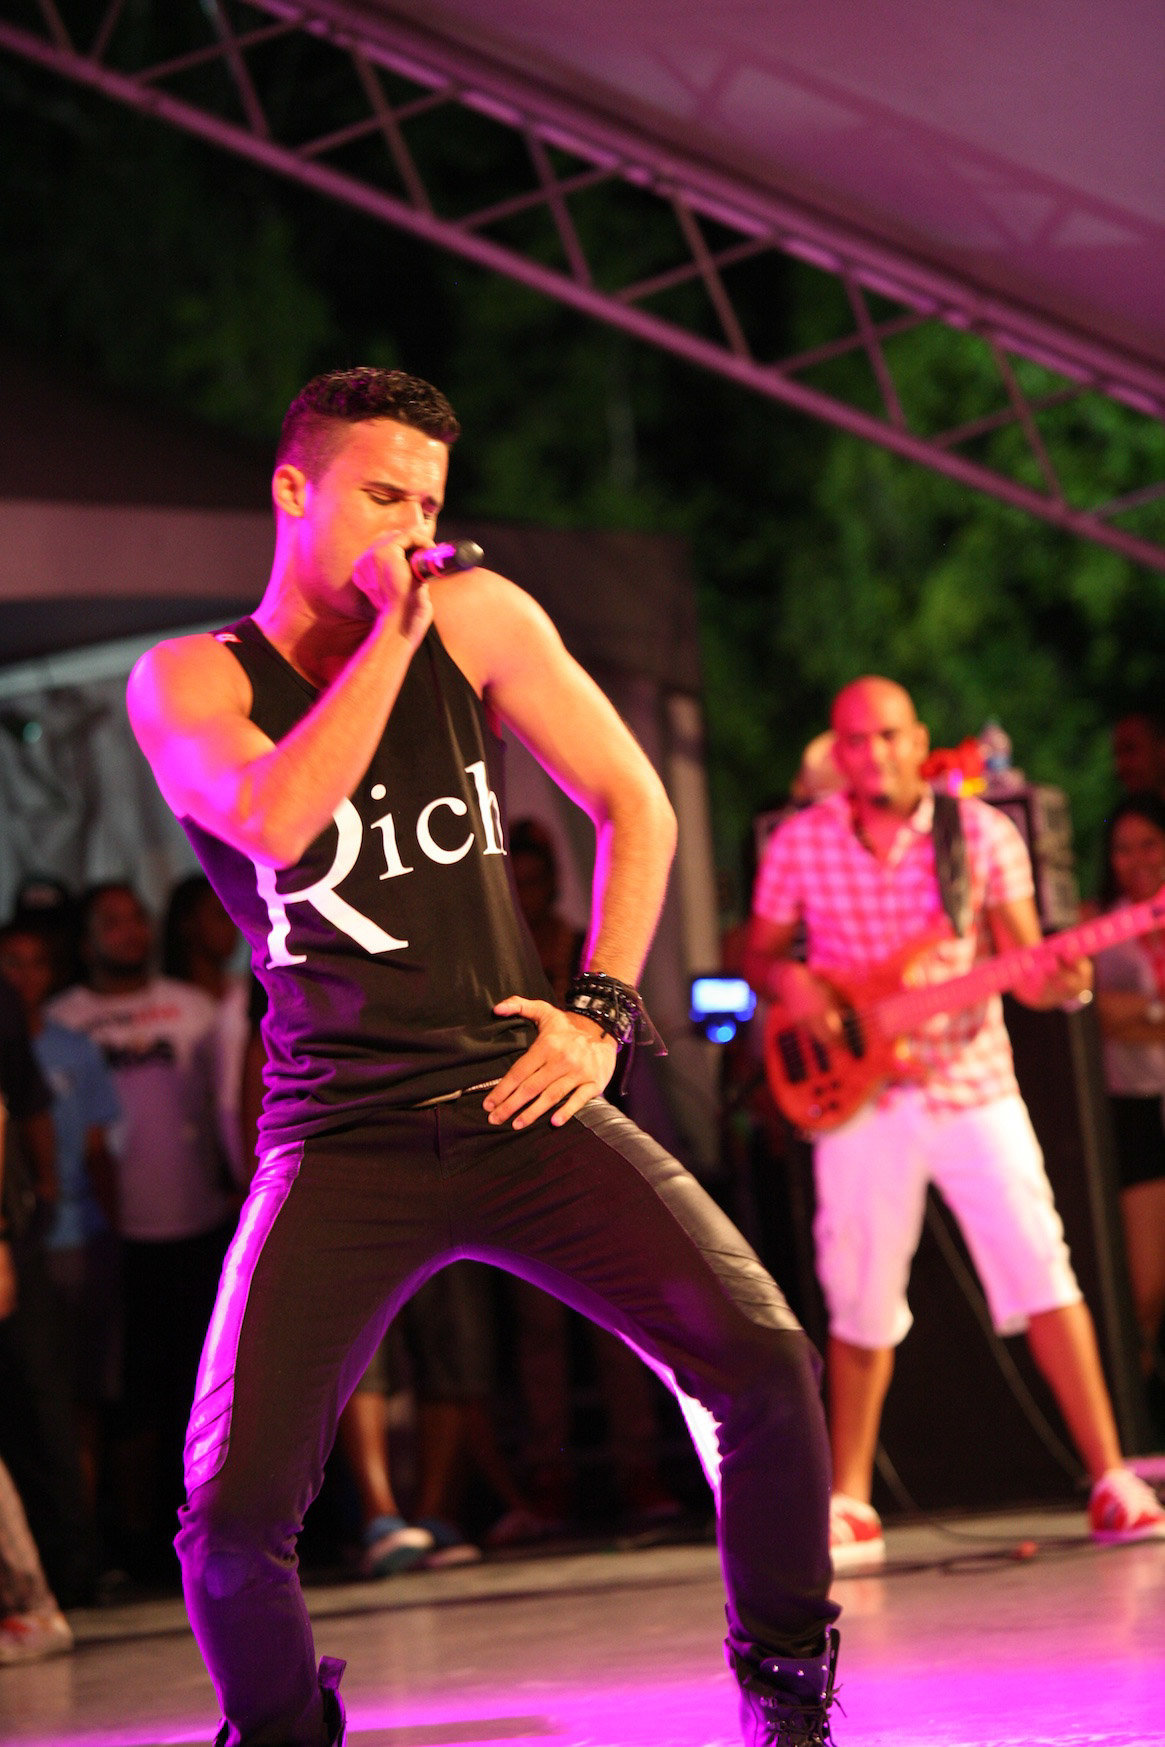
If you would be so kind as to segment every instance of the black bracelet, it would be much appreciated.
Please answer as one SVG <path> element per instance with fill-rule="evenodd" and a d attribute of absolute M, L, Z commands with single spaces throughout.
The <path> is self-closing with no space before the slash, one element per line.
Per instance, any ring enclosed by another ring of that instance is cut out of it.
<path fill-rule="evenodd" d="M 635 1034 L 635 1016 L 628 1004 L 612 991 L 578 986 L 578 982 L 573 982 L 568 989 L 565 1002 L 567 1010 L 581 1014 L 594 1022 L 621 1047 Z"/>
<path fill-rule="evenodd" d="M 646 1009 L 639 991 L 633 986 L 603 972 L 587 971 L 579 974 L 569 983 L 564 1002 L 565 1010 L 577 1012 L 591 1019 L 620 1046 L 647 1038 L 656 1045 L 657 1053 L 666 1055 L 666 1048 Z"/>

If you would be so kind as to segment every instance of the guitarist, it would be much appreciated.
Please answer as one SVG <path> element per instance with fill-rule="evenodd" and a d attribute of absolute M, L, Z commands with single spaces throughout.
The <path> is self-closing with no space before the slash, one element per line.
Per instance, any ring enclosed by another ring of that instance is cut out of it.
<path fill-rule="evenodd" d="M 1000 1001 L 996 996 L 980 1006 L 931 1019 L 911 1045 L 910 1069 L 833 1132 L 818 1136 L 815 1149 L 817 1263 L 830 1321 L 827 1366 L 834 1478 L 830 1542 L 837 1571 L 879 1564 L 885 1553 L 880 1521 L 870 1502 L 881 1411 L 893 1370 L 894 1349 L 912 1325 L 905 1288 L 921 1232 L 927 1184 L 935 1182 L 961 1226 L 1000 1333 L 1024 1331 L 1092 1479 L 1090 1518 L 1093 1537 L 1108 1541 L 1165 1535 L 1165 1513 L 1148 1487 L 1124 1466 L 1090 1315 L 1076 1281 L 1038 1144 L 1016 1083 Z M 866 975 L 925 932 L 937 939 L 947 907 L 962 927 L 931 947 L 920 970 L 932 982 L 967 971 L 977 951 L 1028 946 L 1040 940 L 1030 863 L 1020 835 L 1003 814 L 976 799 L 961 799 L 944 882 L 936 871 L 935 796 L 920 775 L 929 740 L 907 692 L 886 678 L 867 676 L 845 686 L 833 705 L 834 753 L 845 787 L 785 822 L 771 838 L 758 877 L 744 965 L 755 988 L 835 1051 L 842 1032 L 837 996 L 825 978 Z M 1029 1006 L 1050 1007 L 1090 998 L 1091 966 L 1081 959 L 1015 991 Z M 801 939 L 807 941 L 807 963 L 793 956 Z"/>

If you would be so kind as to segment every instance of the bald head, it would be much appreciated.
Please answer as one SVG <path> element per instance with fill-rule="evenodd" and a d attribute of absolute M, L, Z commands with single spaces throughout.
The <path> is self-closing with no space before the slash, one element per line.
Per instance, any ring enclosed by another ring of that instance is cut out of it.
<path fill-rule="evenodd" d="M 871 710 L 891 714 L 903 724 L 917 722 L 914 704 L 908 692 L 896 682 L 881 676 L 867 675 L 854 680 L 837 694 L 831 711 L 831 726 L 838 732 L 839 717 L 844 720 L 855 712 L 867 713 Z"/>
<path fill-rule="evenodd" d="M 860 808 L 889 809 L 905 814 L 911 811 L 922 793 L 921 768 L 930 747 L 926 730 L 918 720 L 911 696 L 897 683 L 879 676 L 863 676 L 845 687 L 835 699 L 831 719 L 835 735 L 834 758 L 842 772 L 848 791 Z"/>

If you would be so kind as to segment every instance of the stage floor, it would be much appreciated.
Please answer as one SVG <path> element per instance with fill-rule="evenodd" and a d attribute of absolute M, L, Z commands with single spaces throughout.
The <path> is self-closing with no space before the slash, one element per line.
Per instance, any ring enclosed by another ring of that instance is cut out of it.
<path fill-rule="evenodd" d="M 349 1747 L 443 1747 L 490 1742 L 589 1747 L 738 1747 L 734 1688 L 720 1655 L 722 1616 L 715 1550 L 707 1544 L 676 1544 L 581 1551 L 309 1591 L 319 1651 L 348 1658 Z M 844 1608 L 836 1747 L 1160 1747 L 1165 1740 L 1165 1541 L 1097 1550 L 1084 1537 L 1084 1515 L 1045 1511 L 890 1530 L 890 1565 L 883 1574 L 839 1580 L 835 1591 Z M 45 1663 L 0 1669 L 0 1741 L 28 1747 L 130 1747 L 211 1742 L 218 1721 L 212 1693 L 177 1600 L 76 1613 L 77 1652 Z"/>

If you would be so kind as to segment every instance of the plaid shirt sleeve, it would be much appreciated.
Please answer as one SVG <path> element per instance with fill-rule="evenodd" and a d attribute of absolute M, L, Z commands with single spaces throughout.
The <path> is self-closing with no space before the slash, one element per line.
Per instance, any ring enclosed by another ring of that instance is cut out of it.
<path fill-rule="evenodd" d="M 802 872 L 799 839 L 804 832 L 797 830 L 804 815 L 795 815 L 776 828 L 767 841 L 754 887 L 753 912 L 763 920 L 778 926 L 785 926 L 797 922 L 802 917 Z"/>
<path fill-rule="evenodd" d="M 1013 821 L 997 808 L 977 801 L 967 811 L 964 817 L 969 841 L 978 840 L 972 849 L 972 855 L 977 850 L 982 859 L 985 876 L 983 903 L 986 909 L 1032 897 L 1034 886 L 1030 856 L 1021 834 Z"/>

